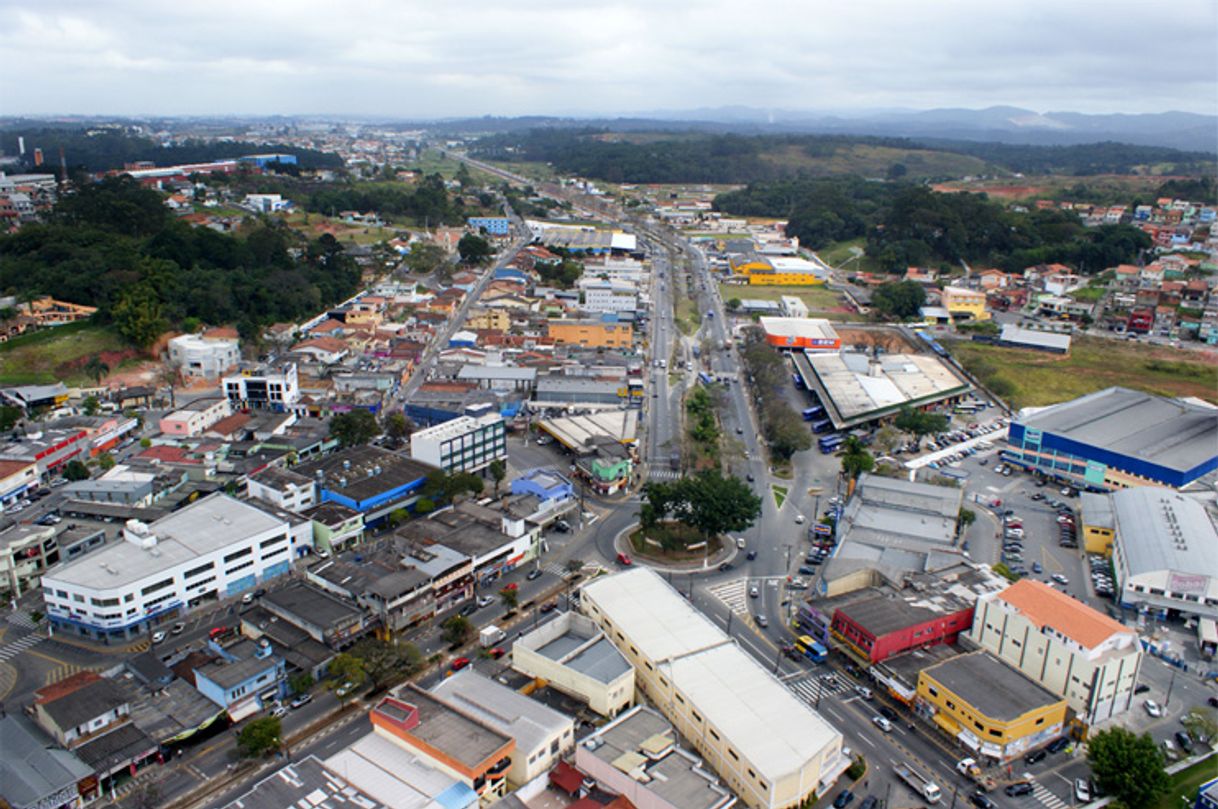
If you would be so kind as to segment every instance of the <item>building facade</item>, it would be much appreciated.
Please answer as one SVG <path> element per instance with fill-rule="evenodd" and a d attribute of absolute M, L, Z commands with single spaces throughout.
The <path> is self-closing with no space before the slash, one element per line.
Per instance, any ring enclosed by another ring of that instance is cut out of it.
<path fill-rule="evenodd" d="M 172 338 L 167 345 L 170 362 L 187 378 L 209 379 L 218 377 L 238 364 L 240 360 L 240 351 L 238 339 L 212 338 L 194 334 L 185 334 Z"/>
<path fill-rule="evenodd" d="M 267 409 L 279 412 L 293 409 L 299 401 L 300 395 L 297 366 L 293 363 L 288 363 L 278 369 L 261 372 L 244 372 L 238 375 L 223 377 L 222 388 L 226 397 L 235 409 Z"/>
<path fill-rule="evenodd" d="M 462 416 L 435 426 L 414 432 L 410 437 L 411 456 L 415 459 L 443 469 L 447 472 L 476 472 L 485 468 L 495 461 L 506 461 L 507 455 L 506 436 L 506 424 L 503 418 L 496 413 L 479 417 Z"/>
<path fill-rule="evenodd" d="M 597 348 L 615 348 L 628 349 L 633 346 L 633 328 L 629 323 L 607 322 L 592 320 L 554 320 L 546 322 L 547 335 L 558 344 L 583 346 Z"/>
<path fill-rule="evenodd" d="M 232 405 L 226 397 L 198 399 L 177 410 L 170 413 L 160 419 L 158 426 L 162 434 L 178 438 L 194 437 L 200 435 L 215 424 L 232 414 Z"/>

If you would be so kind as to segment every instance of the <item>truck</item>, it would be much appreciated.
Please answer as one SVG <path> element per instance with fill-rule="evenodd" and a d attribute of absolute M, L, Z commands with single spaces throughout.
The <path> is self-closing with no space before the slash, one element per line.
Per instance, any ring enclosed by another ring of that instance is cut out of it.
<path fill-rule="evenodd" d="M 898 778 L 917 793 L 929 804 L 938 803 L 941 798 L 941 791 L 938 785 L 919 772 L 907 763 L 894 764 L 894 770 Z"/>
<path fill-rule="evenodd" d="M 984 791 L 991 791 L 995 788 L 997 784 L 994 778 L 989 776 L 985 776 L 974 758 L 967 757 L 960 760 L 956 763 L 956 770 L 973 782 Z"/>
<path fill-rule="evenodd" d="M 492 647 L 506 638 L 506 632 L 502 629 L 492 624 L 481 629 L 480 634 L 480 645 L 483 649 Z"/>

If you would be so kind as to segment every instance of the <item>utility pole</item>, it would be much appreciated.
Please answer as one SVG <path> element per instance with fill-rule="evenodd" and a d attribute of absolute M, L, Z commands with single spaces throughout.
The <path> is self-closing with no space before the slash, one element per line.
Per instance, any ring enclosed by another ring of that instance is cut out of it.
<path fill-rule="evenodd" d="M 1166 708 L 1170 702 L 1170 700 L 1173 688 L 1177 670 L 1173 667 L 1171 670 L 1171 676 L 1169 682 L 1169 686 L 1166 692 L 1164 703 L 1164 707 Z"/>

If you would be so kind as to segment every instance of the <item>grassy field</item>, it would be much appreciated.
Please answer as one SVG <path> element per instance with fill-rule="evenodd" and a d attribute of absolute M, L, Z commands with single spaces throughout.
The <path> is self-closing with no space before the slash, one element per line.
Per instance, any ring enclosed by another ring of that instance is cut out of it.
<path fill-rule="evenodd" d="M 1218 402 L 1218 366 L 1212 355 L 1146 346 L 1136 343 L 1092 337 L 1075 337 L 1068 356 L 961 341 L 954 341 L 948 349 L 965 367 L 1016 407 L 1049 405 L 1112 386 L 1121 386 L 1169 396 L 1194 396 Z"/>
<path fill-rule="evenodd" d="M 720 295 L 725 302 L 734 298 L 742 299 L 755 299 L 771 301 L 777 301 L 783 296 L 795 296 L 804 301 L 810 311 L 823 312 L 845 307 L 845 303 L 840 295 L 822 286 L 745 286 L 730 284 L 720 284 Z"/>
<path fill-rule="evenodd" d="M 1170 786 L 1158 802 L 1156 809 L 1179 809 L 1193 804 L 1197 791 L 1201 784 L 1215 778 L 1216 764 L 1214 757 L 1203 761 L 1199 762 L 1175 774 L 1170 776 Z"/>
<path fill-rule="evenodd" d="M 79 369 L 91 356 L 108 352 L 126 352 L 129 347 L 113 329 L 82 322 L 20 336 L 0 345 L 0 385 L 47 384 L 62 381 L 69 385 L 79 385 L 93 382 Z"/>
<path fill-rule="evenodd" d="M 282 216 L 283 221 L 290 227 L 304 233 L 310 238 L 316 238 L 328 231 L 340 242 L 353 242 L 360 245 L 368 245 L 375 244 L 393 239 L 397 234 L 398 229 L 411 226 L 404 220 L 399 224 L 390 223 L 382 227 L 370 227 L 349 224 L 336 217 L 327 217 L 322 214 L 297 211 Z"/>
<path fill-rule="evenodd" d="M 906 167 L 908 179 L 927 178 L 961 177 L 1004 172 L 978 158 L 956 153 L 860 144 L 842 145 L 816 155 L 811 154 L 802 146 L 793 144 L 774 149 L 762 155 L 762 159 L 793 172 L 802 172 L 814 176 L 857 174 L 866 177 L 885 177 L 891 165 L 900 164 Z"/>

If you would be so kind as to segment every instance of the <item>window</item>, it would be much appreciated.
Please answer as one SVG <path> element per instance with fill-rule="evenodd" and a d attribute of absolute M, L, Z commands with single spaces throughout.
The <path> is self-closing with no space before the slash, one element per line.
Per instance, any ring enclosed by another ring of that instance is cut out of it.
<path fill-rule="evenodd" d="M 230 576 L 234 573 L 253 566 L 255 561 L 251 560 L 224 571 L 226 576 Z"/>
<path fill-rule="evenodd" d="M 988 732 L 990 736 L 998 738 L 1002 738 L 1002 734 L 1001 730 L 995 729 L 990 729 Z"/>
<path fill-rule="evenodd" d="M 550 748 L 550 754 L 557 754 L 560 748 L 560 739 L 556 739 L 551 742 Z"/>
<path fill-rule="evenodd" d="M 285 534 L 265 540 L 259 544 L 261 548 L 266 548 L 276 543 L 286 541 L 289 537 Z"/>
<path fill-rule="evenodd" d="M 141 595 L 146 596 L 152 593 L 170 586 L 173 584 L 173 578 L 171 577 L 155 583 L 146 587 L 141 590 Z"/>
<path fill-rule="evenodd" d="M 695 721 L 700 723 L 703 721 L 701 716 L 695 711 L 691 711 L 693 717 Z"/>
<path fill-rule="evenodd" d="M 225 556 L 223 560 L 226 563 L 233 561 L 244 556 L 250 555 L 252 552 L 252 548 L 246 548 L 234 552 Z"/>
<path fill-rule="evenodd" d="M 740 761 L 738 755 L 730 748 L 728 748 L 728 752 L 732 759 L 736 761 Z"/>
<path fill-rule="evenodd" d="M 938 697 L 939 694 L 936 688 L 932 686 L 928 686 L 927 689 L 929 694 L 934 697 Z"/>
<path fill-rule="evenodd" d="M 102 599 L 92 598 L 90 600 L 92 605 L 100 607 L 114 606 L 119 604 L 119 598 Z"/>
<path fill-rule="evenodd" d="M 720 738 L 716 732 L 712 729 L 713 730 L 709 730 L 709 733 L 712 738 L 717 741 L 720 741 Z"/>

